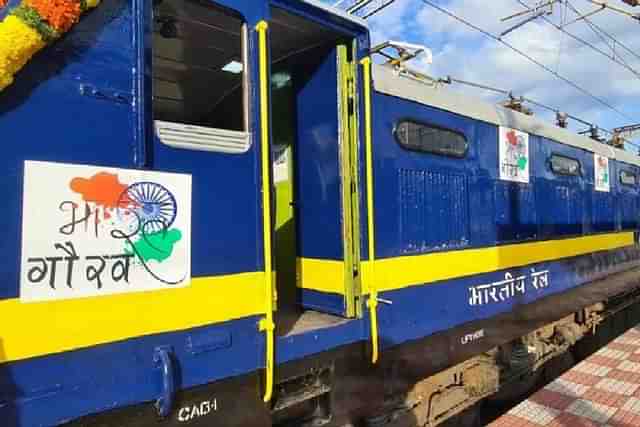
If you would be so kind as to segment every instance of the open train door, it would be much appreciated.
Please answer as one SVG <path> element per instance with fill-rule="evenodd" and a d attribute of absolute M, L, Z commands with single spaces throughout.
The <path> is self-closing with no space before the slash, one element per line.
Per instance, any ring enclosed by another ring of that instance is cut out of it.
<path fill-rule="evenodd" d="M 295 306 L 350 317 L 360 316 L 360 257 L 358 175 L 358 119 L 356 82 L 355 37 L 315 20 L 304 18 L 293 11 L 273 6 L 270 24 L 272 99 L 274 147 L 273 155 L 276 208 L 276 263 L 279 310 L 286 310 L 290 300 L 295 298 Z"/>

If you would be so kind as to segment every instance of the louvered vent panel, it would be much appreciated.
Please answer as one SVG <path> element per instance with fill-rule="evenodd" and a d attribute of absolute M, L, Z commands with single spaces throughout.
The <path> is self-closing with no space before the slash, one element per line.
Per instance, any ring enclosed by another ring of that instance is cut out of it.
<path fill-rule="evenodd" d="M 246 153 L 250 146 L 250 138 L 248 133 L 243 132 L 219 129 L 205 127 L 164 121 L 155 121 L 155 125 L 157 134 L 162 143 L 175 148 L 235 154 Z"/>

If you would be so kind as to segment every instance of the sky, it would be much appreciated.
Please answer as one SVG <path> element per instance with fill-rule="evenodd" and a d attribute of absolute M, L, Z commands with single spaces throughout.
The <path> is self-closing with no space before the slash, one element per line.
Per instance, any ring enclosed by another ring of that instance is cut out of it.
<path fill-rule="evenodd" d="M 571 114 L 606 129 L 640 122 L 640 58 L 615 45 L 615 55 L 636 71 L 637 75 L 559 31 L 540 18 L 523 26 L 502 38 L 624 113 L 618 113 L 582 93 L 499 43 L 443 14 L 420 0 L 397 0 L 393 4 L 369 19 L 373 45 L 388 40 L 404 41 L 424 45 L 433 51 L 433 64 L 417 59 L 410 65 L 434 77 L 450 76 L 512 91 L 517 96 L 522 95 Z M 522 20 L 515 18 L 505 23 L 501 19 L 525 8 L 516 0 L 430 0 L 496 36 Z M 640 21 L 609 11 L 604 11 L 592 17 L 592 21 L 640 56 Z M 564 27 L 567 31 L 588 41 L 603 51 L 613 54 L 611 40 L 599 36 L 582 21 Z M 547 17 L 556 24 L 566 23 L 578 17 L 568 6 L 555 4 L 553 14 Z M 454 85 L 450 88 L 495 102 L 503 100 L 494 94 L 459 85 Z M 570 0 L 570 4 L 580 11 L 586 12 L 595 9 L 587 0 Z M 640 14 L 640 6 L 635 8 L 627 7 L 621 0 L 609 0 L 610 3 Z M 553 122 L 554 114 L 534 108 L 536 115 Z M 573 123 L 572 128 L 582 130 L 587 127 Z M 525 4 L 535 5 L 534 0 L 522 0 Z"/>

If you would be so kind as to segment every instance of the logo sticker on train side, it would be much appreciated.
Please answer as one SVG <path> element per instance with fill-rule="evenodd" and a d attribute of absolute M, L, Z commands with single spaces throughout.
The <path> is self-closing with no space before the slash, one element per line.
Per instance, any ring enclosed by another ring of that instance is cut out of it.
<path fill-rule="evenodd" d="M 510 181 L 524 183 L 529 183 L 529 134 L 517 130 L 504 127 L 499 127 L 499 175 L 500 179 Z"/>
<path fill-rule="evenodd" d="M 528 285 L 536 290 L 541 290 L 550 286 L 549 271 L 545 270 L 537 271 L 532 268 L 530 274 L 524 274 L 514 277 L 510 272 L 506 272 L 503 280 L 486 284 L 472 286 L 468 288 L 470 295 L 468 301 L 469 306 L 483 305 L 491 303 L 498 303 L 506 301 L 520 295 L 525 295 L 527 291 Z"/>
<path fill-rule="evenodd" d="M 609 160 L 607 157 L 594 153 L 594 186 L 596 191 L 603 192 L 610 192 L 610 183 Z"/>
<path fill-rule="evenodd" d="M 26 161 L 24 179 L 20 299 L 25 302 L 76 298 L 181 287 L 190 284 L 191 190 L 191 179 L 189 175 L 44 162 Z"/>

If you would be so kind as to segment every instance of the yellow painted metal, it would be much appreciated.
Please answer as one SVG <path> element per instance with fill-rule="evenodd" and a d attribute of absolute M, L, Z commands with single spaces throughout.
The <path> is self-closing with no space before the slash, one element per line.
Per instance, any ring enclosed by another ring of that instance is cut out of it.
<path fill-rule="evenodd" d="M 414 256 L 409 256 L 380 260 L 377 264 L 377 272 L 383 278 L 393 278 L 393 282 L 402 283 L 403 287 L 484 273 L 548 261 L 588 254 L 594 252 L 615 249 L 634 245 L 634 237 L 632 232 L 622 232 L 573 238 L 515 244 L 485 248 L 471 249 Z M 382 289 L 389 290 L 398 286 L 384 283 Z"/>
<path fill-rule="evenodd" d="M 340 295 L 344 295 L 344 278 L 345 270 L 343 261 L 325 259 L 303 258 L 297 258 L 297 272 L 300 278 L 298 282 L 299 287 L 327 293 L 335 293 Z"/>
<path fill-rule="evenodd" d="M 259 329 L 265 332 L 266 345 L 265 366 L 265 390 L 263 398 L 265 402 L 270 401 L 273 393 L 274 369 L 274 334 L 275 326 L 273 318 L 274 304 L 274 286 L 272 262 L 272 244 L 271 201 L 270 172 L 271 166 L 269 160 L 269 118 L 268 87 L 269 83 L 268 66 L 267 34 L 268 26 L 267 21 L 261 21 L 256 25 L 259 41 L 259 75 L 261 146 L 262 192 L 263 220 L 264 262 L 265 272 L 265 317 L 259 321 Z"/>
<path fill-rule="evenodd" d="M 190 286 L 151 292 L 131 293 L 89 298 L 29 303 L 21 303 L 19 299 L 0 300 L 0 363 L 72 350 L 148 335 L 187 329 L 265 313 L 265 272 L 248 272 L 239 274 L 193 278 Z M 494 247 L 462 250 L 376 260 L 376 275 L 383 278 L 376 285 L 376 291 L 388 291 L 541 262 L 546 262 L 590 253 L 635 245 L 632 231 L 555 240 L 523 243 Z M 342 261 L 301 258 L 297 260 L 301 274 L 310 279 L 304 281 L 305 287 L 323 292 L 340 294 L 344 293 L 344 269 Z M 373 283 L 369 261 L 364 261 L 361 266 L 364 284 L 369 286 Z M 20 323 L 20 329 L 5 326 Z M 363 294 L 369 292 L 365 286 Z"/>
<path fill-rule="evenodd" d="M 357 131 L 356 102 L 356 81 L 355 77 L 357 65 L 352 59 L 354 47 L 347 44 L 341 44 L 337 46 L 339 92 L 340 156 L 342 203 L 343 250 L 344 256 L 342 281 L 344 288 L 345 304 L 347 317 L 361 316 L 360 297 L 361 297 L 360 276 L 356 273 L 359 269 L 360 260 L 359 241 L 359 209 L 357 151 L 358 138 Z"/>
<path fill-rule="evenodd" d="M 377 311 L 378 299 L 376 271 L 375 248 L 374 211 L 373 186 L 372 136 L 371 87 L 372 83 L 371 78 L 371 59 L 368 57 L 361 60 L 364 75 L 365 133 L 365 155 L 366 171 L 367 205 L 369 272 L 370 276 L 367 283 L 370 296 L 367 302 L 367 307 L 369 308 L 371 332 L 372 354 L 372 363 L 377 363 L 379 356 L 379 344 Z"/>
<path fill-rule="evenodd" d="M 193 278 L 189 286 L 171 289 L 121 294 L 87 298 L 24 303 L 17 299 L 0 300 L 0 363 L 53 354 L 147 335 L 177 331 L 262 314 L 264 309 L 264 275 L 261 271 L 238 274 Z"/>
<path fill-rule="evenodd" d="M 634 245 L 634 232 L 620 232 L 572 238 L 512 244 L 508 245 L 433 253 L 380 259 L 375 261 L 375 274 L 378 279 L 375 284 L 370 262 L 366 261 L 360 263 L 364 282 L 363 293 L 367 293 L 372 282 L 378 292 L 395 290 L 413 286 L 433 283 L 441 281 L 545 262 L 602 251 L 622 248 Z M 325 278 L 325 280 L 308 281 L 306 287 L 323 292 L 340 294 L 343 288 L 338 285 L 341 278 L 341 263 L 331 260 L 309 259 L 304 258 L 297 260 L 307 277 Z M 316 283 L 321 284 L 317 287 L 311 287 Z"/>
<path fill-rule="evenodd" d="M 358 65 L 355 59 L 357 56 L 357 42 L 353 40 L 351 48 L 351 55 L 352 61 L 349 68 L 350 76 L 349 92 L 352 105 L 352 111 L 349 122 L 350 126 L 350 159 L 352 186 L 351 199 L 353 253 L 352 258 L 354 269 L 358 274 L 354 277 L 353 284 L 355 316 L 362 317 L 362 273 L 360 239 L 360 200 L 360 155 L 359 106 L 358 83 Z"/>

